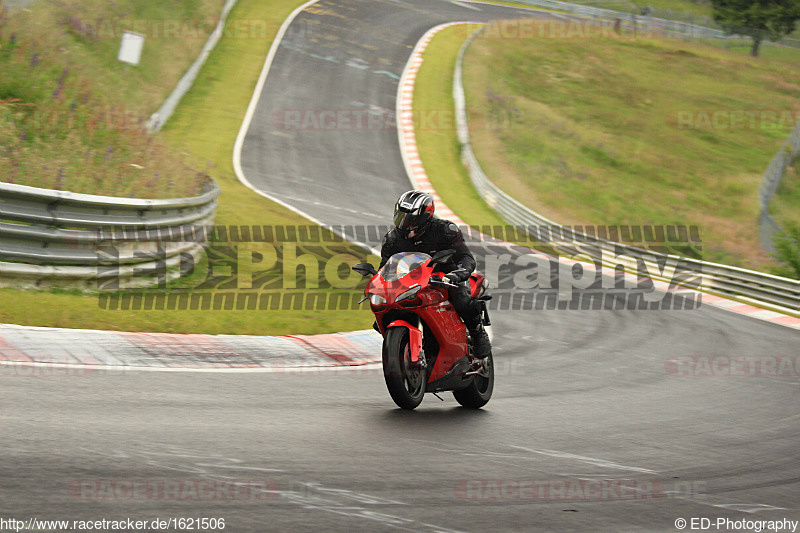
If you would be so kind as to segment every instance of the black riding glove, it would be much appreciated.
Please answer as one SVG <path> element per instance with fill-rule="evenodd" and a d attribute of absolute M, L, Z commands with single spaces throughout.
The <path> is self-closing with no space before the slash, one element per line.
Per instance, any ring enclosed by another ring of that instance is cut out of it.
<path fill-rule="evenodd" d="M 470 274 L 466 269 L 460 268 L 450 272 L 443 277 L 447 282 L 455 285 L 461 283 L 469 278 Z"/>

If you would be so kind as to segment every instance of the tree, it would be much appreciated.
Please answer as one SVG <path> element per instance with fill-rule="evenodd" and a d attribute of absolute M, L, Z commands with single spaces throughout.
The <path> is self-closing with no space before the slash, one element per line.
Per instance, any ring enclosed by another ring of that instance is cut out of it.
<path fill-rule="evenodd" d="M 795 30 L 796 21 L 800 19 L 800 0 L 711 0 L 714 20 L 719 23 L 727 34 L 736 34 L 749 36 L 754 42 L 750 53 L 754 57 L 758 56 L 760 44 L 765 40 L 776 41 Z"/>

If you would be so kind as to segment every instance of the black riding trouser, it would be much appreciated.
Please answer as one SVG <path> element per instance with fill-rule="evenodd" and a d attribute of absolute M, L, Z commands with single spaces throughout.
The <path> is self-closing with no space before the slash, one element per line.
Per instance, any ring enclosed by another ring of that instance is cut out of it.
<path fill-rule="evenodd" d="M 456 311 L 470 330 L 476 329 L 481 323 L 481 309 L 478 302 L 471 297 L 469 289 L 469 281 L 465 281 L 454 288 L 448 288 L 448 297 Z"/>

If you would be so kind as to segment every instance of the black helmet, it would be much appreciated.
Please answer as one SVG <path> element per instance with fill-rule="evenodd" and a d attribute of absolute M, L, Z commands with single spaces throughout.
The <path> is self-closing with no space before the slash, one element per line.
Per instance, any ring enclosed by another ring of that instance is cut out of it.
<path fill-rule="evenodd" d="M 435 210 L 434 199 L 430 194 L 418 191 L 409 191 L 400 196 L 395 205 L 394 212 L 394 225 L 402 237 L 407 238 L 421 235 L 432 218 Z"/>

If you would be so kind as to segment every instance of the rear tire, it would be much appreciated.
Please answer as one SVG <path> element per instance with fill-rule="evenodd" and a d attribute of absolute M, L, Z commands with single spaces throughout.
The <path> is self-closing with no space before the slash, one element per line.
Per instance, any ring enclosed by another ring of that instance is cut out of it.
<path fill-rule="evenodd" d="M 485 372 L 474 376 L 472 381 L 467 388 L 453 392 L 456 401 L 464 407 L 476 409 L 483 407 L 490 399 L 493 391 L 494 377 L 494 368 L 492 355 L 491 354 L 484 359 Z"/>
<path fill-rule="evenodd" d="M 410 358 L 410 342 L 408 329 L 404 327 L 393 327 L 388 330 L 383 343 L 383 368 L 385 381 L 390 394 L 395 403 L 403 409 L 412 410 L 420 404 L 425 394 L 426 382 L 426 373 L 424 368 L 412 366 Z"/>

